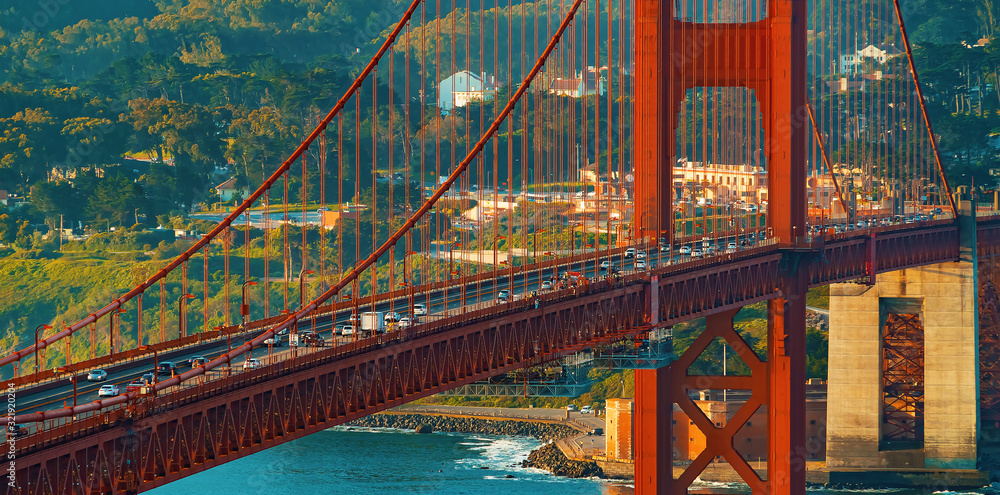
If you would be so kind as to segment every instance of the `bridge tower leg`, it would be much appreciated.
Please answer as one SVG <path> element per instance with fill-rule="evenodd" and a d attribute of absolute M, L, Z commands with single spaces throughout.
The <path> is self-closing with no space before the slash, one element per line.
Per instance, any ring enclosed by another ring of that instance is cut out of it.
<path fill-rule="evenodd" d="M 782 297 L 769 302 L 768 358 L 766 371 L 768 414 L 768 473 L 766 490 L 773 494 L 804 493 L 805 481 L 805 295 L 807 287 L 805 262 L 800 263 L 793 247 L 806 233 L 806 144 L 808 123 L 806 73 L 806 0 L 770 0 L 765 19 L 746 23 L 706 23 L 677 19 L 672 2 L 657 0 L 634 0 L 636 17 L 635 98 L 643 103 L 635 106 L 635 231 L 642 237 L 657 237 L 665 231 L 673 244 L 672 169 L 675 163 L 677 122 L 680 104 L 689 89 L 712 86 L 745 87 L 752 89 L 760 107 L 767 146 L 765 152 L 769 192 L 768 223 L 774 236 L 787 249 L 779 288 Z M 637 439 L 646 436 L 644 416 L 658 410 L 659 422 L 671 422 L 667 399 L 648 394 L 663 393 L 661 370 L 637 372 Z M 637 442 L 637 494 L 667 493 L 668 482 L 648 483 L 638 480 L 652 469 L 665 469 L 660 439 L 642 444 L 658 450 L 645 453 Z M 656 439 L 661 434 L 662 426 L 656 429 Z M 661 471 L 658 478 L 670 477 Z"/>
<path fill-rule="evenodd" d="M 910 473 L 945 469 L 976 470 L 981 406 L 990 409 L 984 398 L 981 404 L 980 388 L 990 372 L 980 367 L 979 288 L 976 248 L 976 226 L 969 201 L 963 201 L 959 210 L 960 260 L 880 274 L 873 285 L 847 283 L 830 285 L 829 377 L 827 431 L 827 460 L 832 483 L 849 477 L 858 481 L 858 469 L 866 469 L 869 476 L 884 479 L 887 471 L 905 470 Z M 958 483 L 956 476 L 977 476 L 975 472 L 951 473 L 953 482 Z M 982 480 L 968 479 L 968 485 Z"/>

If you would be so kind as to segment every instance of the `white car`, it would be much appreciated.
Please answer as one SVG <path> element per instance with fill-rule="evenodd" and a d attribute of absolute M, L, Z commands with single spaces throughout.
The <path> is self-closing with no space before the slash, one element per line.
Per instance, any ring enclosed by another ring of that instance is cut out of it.
<path fill-rule="evenodd" d="M 680 248 L 679 251 L 680 254 L 684 254 L 688 255 L 692 254 L 692 247 L 690 246 L 685 245 Z"/>
<path fill-rule="evenodd" d="M 244 363 L 243 370 L 256 370 L 262 366 L 261 362 L 255 358 L 248 358 Z"/>
<path fill-rule="evenodd" d="M 690 254 L 692 258 L 701 258 L 703 255 L 702 250 L 697 248 L 692 250 Z"/>
<path fill-rule="evenodd" d="M 638 251 L 637 253 L 636 251 L 635 258 L 638 259 L 645 259 L 646 257 L 646 252 L 644 251 Z"/>
<path fill-rule="evenodd" d="M 102 381 L 106 380 L 108 375 L 104 370 L 96 369 L 98 370 L 93 370 L 89 372 L 87 377 L 87 381 L 91 382 L 95 382 Z"/>
<path fill-rule="evenodd" d="M 400 328 L 408 328 L 412 325 L 412 321 L 410 317 L 404 317 L 400 319 L 400 321 L 396 324 Z"/>
<path fill-rule="evenodd" d="M 386 312 L 383 318 L 384 322 L 384 323 L 388 324 L 389 323 L 398 322 L 400 318 L 400 315 L 396 312 Z"/>
<path fill-rule="evenodd" d="M 738 247 L 737 246 L 736 242 L 729 242 L 727 246 L 726 251 L 727 254 L 731 254 L 737 252 Z"/>
<path fill-rule="evenodd" d="M 646 269 L 646 263 L 643 259 L 639 259 L 635 261 L 634 269 L 638 270 L 642 270 Z"/>
<path fill-rule="evenodd" d="M 635 256 L 636 252 L 637 251 L 633 248 L 627 248 L 627 249 L 624 254 L 625 258 L 630 258 Z"/>
<path fill-rule="evenodd" d="M 425 304 L 414 304 L 412 310 L 413 316 L 427 316 L 427 309 Z"/>
<path fill-rule="evenodd" d="M 118 386 L 113 384 L 105 384 L 107 385 L 102 385 L 98 391 L 98 397 L 112 397 L 116 396 L 120 394 L 120 390 Z"/>
<path fill-rule="evenodd" d="M 610 268 L 611 264 L 612 263 L 608 260 L 605 260 L 601 262 L 600 267 L 602 269 L 606 269 Z"/>
<path fill-rule="evenodd" d="M 346 336 L 351 336 L 356 334 L 357 333 L 356 328 L 354 325 L 347 324 L 349 325 L 343 325 L 341 335 Z"/>
<path fill-rule="evenodd" d="M 580 413 L 584 414 L 588 414 L 593 412 L 592 409 L 592 407 L 588 405 L 589 406 L 584 406 L 580 409 Z"/>

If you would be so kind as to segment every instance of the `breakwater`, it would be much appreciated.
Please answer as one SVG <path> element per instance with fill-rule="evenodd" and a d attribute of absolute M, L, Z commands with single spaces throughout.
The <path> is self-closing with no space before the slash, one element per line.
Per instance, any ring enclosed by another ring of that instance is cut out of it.
<path fill-rule="evenodd" d="M 415 430 L 420 426 L 428 426 L 434 431 L 511 436 L 527 436 L 547 440 L 552 440 L 580 434 L 578 430 L 564 424 L 541 422 L 530 420 L 490 419 L 462 416 L 452 416 L 436 414 L 379 413 L 349 422 L 345 426 L 388 428 Z"/>

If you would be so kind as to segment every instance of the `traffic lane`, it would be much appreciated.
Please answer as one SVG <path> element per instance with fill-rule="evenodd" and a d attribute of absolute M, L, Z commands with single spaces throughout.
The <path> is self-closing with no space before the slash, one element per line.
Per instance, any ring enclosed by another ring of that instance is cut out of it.
<path fill-rule="evenodd" d="M 126 386 L 146 373 L 153 372 L 154 360 L 151 354 L 147 359 L 137 361 L 131 366 L 116 372 L 104 382 L 77 382 L 77 403 L 82 404 L 98 399 L 97 392 L 102 384 L 117 384 L 123 393 Z M 72 403 L 73 391 L 72 383 L 68 379 L 63 386 L 33 394 L 28 394 L 26 399 L 18 400 L 17 413 L 21 414 L 43 410 L 61 408 Z M 335 342 L 339 345 L 351 342 L 351 337 L 344 338 L 334 335 L 334 325 L 349 323 L 352 311 L 344 310 L 332 315 L 323 315 L 316 318 L 315 323 L 307 319 L 300 322 L 298 331 L 315 331 L 328 342 Z M 192 357 L 200 356 L 210 360 L 229 352 L 231 348 L 237 348 L 258 335 L 260 331 L 251 331 L 233 335 L 231 346 L 223 340 L 212 348 L 171 358 L 172 363 L 188 363 Z M 504 286 L 509 276 L 466 284 L 466 305 L 481 304 L 494 301 L 494 294 Z M 441 294 L 424 298 L 431 314 L 435 308 L 440 312 L 461 308 L 461 290 L 434 291 Z M 267 358 L 275 359 L 276 351 L 274 347 L 262 346 L 252 350 L 249 356 L 259 359 Z M 534 271 L 526 273 L 534 285 L 539 284 L 540 272 Z M 376 310 L 387 310 L 393 308 L 391 300 L 376 305 Z M 443 316 L 429 315 L 419 318 L 418 324 Z M 240 360 L 233 360 L 233 367 L 244 365 Z M 568 271 L 582 266 L 578 263 L 569 266 Z M 456 292 L 453 299 L 446 296 L 447 292 Z M 185 371 L 186 366 L 178 366 L 178 372 Z M 158 375 L 158 381 L 165 379 L 166 375 Z M 409 298 L 399 298 L 408 304 Z M 421 302 L 416 297 L 413 302 Z M 307 346 L 298 346 L 301 350 Z"/>

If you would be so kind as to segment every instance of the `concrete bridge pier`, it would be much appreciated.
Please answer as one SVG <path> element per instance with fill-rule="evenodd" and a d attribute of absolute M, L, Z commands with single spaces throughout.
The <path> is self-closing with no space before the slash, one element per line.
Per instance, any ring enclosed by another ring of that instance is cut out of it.
<path fill-rule="evenodd" d="M 977 271 L 975 251 L 976 226 L 969 202 L 962 202 L 961 260 L 877 275 L 874 284 L 848 283 L 830 285 L 830 316 L 827 457 L 832 482 L 862 482 L 891 483 L 919 485 L 938 482 L 946 469 L 951 477 L 969 478 L 972 485 L 983 476 L 977 472 L 977 442 L 980 424 Z"/>

